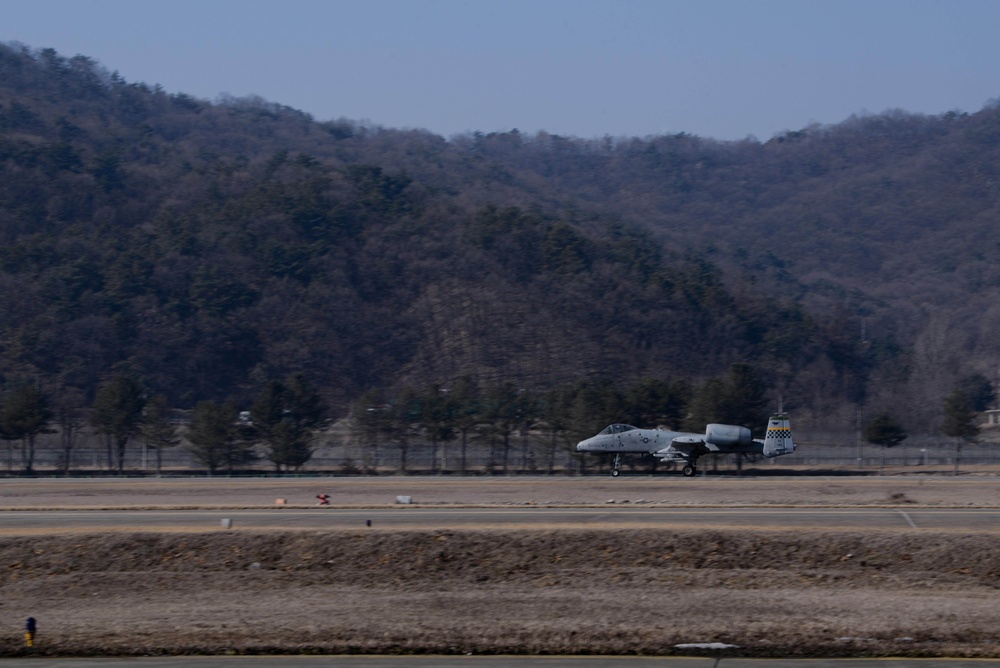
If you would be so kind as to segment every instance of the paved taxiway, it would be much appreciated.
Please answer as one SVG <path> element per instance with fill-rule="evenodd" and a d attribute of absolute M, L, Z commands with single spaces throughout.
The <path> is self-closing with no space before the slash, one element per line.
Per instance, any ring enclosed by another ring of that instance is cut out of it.
<path fill-rule="evenodd" d="M 36 658 L 0 660 L 0 668 L 94 668 L 101 667 L 144 668 L 261 668 L 280 665 L 292 668 L 574 668 L 833 668 L 998 668 L 1000 660 L 924 659 L 773 659 L 573 656 L 555 657 L 488 656 L 439 657 L 435 656 L 335 656 L 323 657 L 262 656 L 258 657 L 173 657 L 130 659 L 54 659 Z"/>
<path fill-rule="evenodd" d="M 366 529 L 369 520 L 373 529 L 565 528 L 671 528 L 692 527 L 851 530 L 868 529 L 1000 532 L 1000 509 L 930 508 L 677 508 L 624 507 L 586 508 L 522 507 L 518 508 L 433 508 L 400 506 L 391 508 L 361 509 L 326 508 L 304 509 L 283 508 L 250 510 L 90 510 L 0 511 L 0 532 L 7 535 L 70 531 L 140 530 L 145 531 L 201 531 L 221 528 L 222 519 L 229 519 L 236 530 L 301 529 Z"/>

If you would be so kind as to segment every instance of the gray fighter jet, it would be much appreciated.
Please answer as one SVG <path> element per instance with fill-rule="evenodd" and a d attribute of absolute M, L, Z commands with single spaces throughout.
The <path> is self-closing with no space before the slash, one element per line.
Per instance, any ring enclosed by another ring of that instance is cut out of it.
<path fill-rule="evenodd" d="M 786 414 L 770 416 L 764 440 L 753 439 L 750 430 L 741 426 L 718 424 L 708 424 L 704 434 L 677 432 L 658 429 L 641 429 L 625 424 L 612 424 L 596 435 L 578 443 L 576 447 L 577 452 L 610 453 L 615 455 L 611 476 L 618 476 L 622 455 L 629 453 L 650 455 L 664 462 L 683 462 L 683 475 L 688 477 L 696 475 L 698 457 L 708 454 L 741 453 L 759 455 L 770 458 L 792 453 L 795 448 L 791 435 L 790 424 Z"/>

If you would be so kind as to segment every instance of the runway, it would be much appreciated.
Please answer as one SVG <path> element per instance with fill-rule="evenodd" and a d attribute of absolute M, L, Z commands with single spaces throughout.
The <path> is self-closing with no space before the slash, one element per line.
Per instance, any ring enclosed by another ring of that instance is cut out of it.
<path fill-rule="evenodd" d="M 197 531 L 220 530 L 227 519 L 232 530 L 264 530 L 287 529 L 312 530 L 421 530 L 496 529 L 651 528 L 729 528 L 853 530 L 869 529 L 915 531 L 1000 532 L 1000 509 L 928 508 L 659 508 L 637 507 L 575 508 L 524 507 L 512 508 L 433 508 L 400 506 L 391 508 L 365 509 L 322 508 L 308 509 L 281 508 L 250 510 L 41 510 L 0 512 L 0 533 L 7 535 L 89 531 Z"/>

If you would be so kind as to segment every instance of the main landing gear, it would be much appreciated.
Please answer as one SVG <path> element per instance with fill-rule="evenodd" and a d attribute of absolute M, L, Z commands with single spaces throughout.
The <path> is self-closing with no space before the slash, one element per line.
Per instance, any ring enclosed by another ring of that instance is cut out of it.
<path fill-rule="evenodd" d="M 620 473 L 620 466 L 622 457 L 621 453 L 616 453 L 612 464 L 611 475 L 613 477 L 619 477 Z M 697 475 L 698 471 L 694 462 L 685 464 L 682 470 L 682 475 L 685 477 L 693 477 Z M 670 462 L 671 468 L 672 468 L 674 462 Z"/>

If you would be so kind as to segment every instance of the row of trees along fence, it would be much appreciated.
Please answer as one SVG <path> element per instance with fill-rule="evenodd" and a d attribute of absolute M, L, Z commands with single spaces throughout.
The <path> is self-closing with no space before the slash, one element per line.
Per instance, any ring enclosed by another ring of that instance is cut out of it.
<path fill-rule="evenodd" d="M 767 382 L 754 367 L 737 363 L 722 377 L 710 379 L 696 387 L 686 381 L 643 378 L 622 389 L 606 381 L 580 381 L 542 392 L 505 383 L 482 386 L 465 377 L 448 387 L 433 385 L 421 391 L 409 389 L 390 395 L 375 390 L 365 394 L 351 407 L 351 451 L 359 454 L 357 470 L 376 471 L 387 465 L 406 473 L 410 467 L 411 450 L 419 449 L 421 469 L 467 472 L 470 466 L 470 444 L 487 451 L 484 465 L 477 451 L 476 463 L 492 471 L 545 471 L 585 467 L 590 459 L 573 451 L 574 444 L 613 422 L 629 422 L 643 426 L 660 425 L 700 432 L 709 421 L 761 429 L 769 402 Z M 72 452 L 85 422 L 102 441 L 106 469 L 124 473 L 128 447 L 138 443 L 155 453 L 156 470 L 160 472 L 163 452 L 182 444 L 194 462 L 212 472 L 234 472 L 266 458 L 277 472 L 298 471 L 312 458 L 329 423 L 327 409 L 316 387 L 301 373 L 265 384 L 247 412 L 232 402 L 201 401 L 191 411 L 190 422 L 180 434 L 164 397 L 147 398 L 142 384 L 126 374 L 116 374 L 100 387 L 87 418 L 50 408 L 46 395 L 33 384 L 12 384 L 0 399 L 0 433 L 9 443 L 20 442 L 20 461 L 26 474 L 34 470 L 35 440 L 42 434 L 59 432 L 59 468 L 67 472 L 73 461 Z M 954 461 L 957 472 L 962 443 L 975 439 L 977 403 L 993 401 L 992 387 L 976 395 L 960 385 L 944 402 L 944 433 L 959 440 Z M 906 432 L 888 412 L 881 412 L 865 428 L 865 440 L 883 446 L 882 453 L 906 440 Z M 13 469 L 13 447 L 8 447 L 8 470 Z"/>
<path fill-rule="evenodd" d="M 664 424 L 679 426 L 684 421 L 694 390 L 686 381 L 643 378 L 623 390 L 606 381 L 582 381 L 543 391 L 521 388 L 508 382 L 481 387 L 469 378 L 462 378 L 450 387 L 434 385 L 423 391 L 407 389 L 392 397 L 374 390 L 363 395 L 352 407 L 355 440 L 362 448 L 364 469 L 377 469 L 386 458 L 385 448 L 391 448 L 402 472 L 408 471 L 410 450 L 415 442 L 427 442 L 432 448 L 432 471 L 450 469 L 465 473 L 469 468 L 469 449 L 472 439 L 485 444 L 489 451 L 487 467 L 506 473 L 513 469 L 555 471 L 558 453 L 570 451 L 576 442 L 595 433 L 611 422 L 629 421 L 644 424 Z M 449 455 L 451 442 L 457 442 L 457 462 Z M 541 441 L 531 442 L 531 434 L 541 434 Z"/>
<path fill-rule="evenodd" d="M 163 451 L 183 443 L 165 396 L 148 397 L 145 388 L 132 376 L 117 373 L 100 387 L 88 412 L 63 406 L 54 411 L 46 394 L 32 383 L 11 384 L 0 399 L 0 436 L 8 442 L 8 470 L 13 469 L 13 442 L 21 444 L 20 460 L 24 473 L 34 473 L 36 441 L 39 435 L 58 432 L 60 452 L 58 467 L 66 473 L 70 469 L 81 431 L 86 424 L 103 441 L 106 470 L 124 474 L 127 449 L 138 442 L 155 452 L 157 472 L 161 468 Z M 195 461 L 213 473 L 222 470 L 232 471 L 253 461 L 259 451 L 279 472 L 298 469 L 311 457 L 318 433 L 327 423 L 327 409 L 316 387 L 303 374 L 294 374 L 284 381 L 271 381 L 264 388 L 252 406 L 253 419 L 243 418 L 234 404 L 203 401 L 196 405 L 185 434 L 187 447 Z"/>
<path fill-rule="evenodd" d="M 953 475 L 959 474 L 963 445 L 975 442 L 980 432 L 979 414 L 988 408 L 996 399 L 996 391 L 991 382 L 980 374 L 974 374 L 961 380 L 948 396 L 944 398 L 942 406 L 943 423 L 941 427 L 941 433 L 954 439 Z M 886 449 L 897 446 L 907 439 L 908 435 L 903 426 L 887 411 L 881 411 L 866 426 L 863 433 L 864 438 L 867 442 L 882 446 L 880 460 L 880 474 L 884 473 Z"/>
<path fill-rule="evenodd" d="M 685 420 L 700 422 L 745 414 L 760 422 L 766 388 L 757 371 L 748 365 L 734 365 L 727 378 L 711 380 L 696 391 L 687 381 L 643 378 L 622 390 L 605 381 L 581 381 L 543 392 L 501 383 L 483 387 L 465 377 L 449 388 L 435 385 L 420 391 L 410 389 L 391 396 L 375 391 L 366 394 L 352 407 L 357 441 L 364 444 L 368 467 L 378 469 L 383 448 L 395 449 L 402 472 L 409 468 L 408 455 L 413 444 L 429 442 L 435 450 L 434 469 L 447 464 L 447 444 L 457 440 L 462 444 L 458 470 L 466 471 L 471 438 L 490 445 L 490 467 L 555 470 L 557 453 L 613 421 L 681 426 Z M 127 374 L 116 374 L 100 387 L 89 411 L 59 411 L 60 468 L 68 471 L 79 432 L 87 424 L 103 442 L 107 470 L 124 473 L 127 450 L 138 442 L 155 452 L 158 471 L 163 451 L 183 443 L 194 459 L 211 472 L 234 471 L 254 462 L 260 452 L 279 472 L 298 470 L 310 460 L 328 420 L 326 407 L 316 387 L 302 374 L 266 384 L 247 412 L 232 402 L 201 401 L 191 410 L 190 423 L 181 435 L 170 419 L 170 410 L 164 397 L 149 398 L 143 385 Z M 10 389 L 0 400 L 4 412 L 4 438 L 23 441 L 22 461 L 26 473 L 33 471 L 34 438 L 48 429 L 54 417 L 46 395 L 30 384 Z M 545 432 L 543 452 L 529 445 L 529 433 Z M 732 408 L 742 402 L 745 409 L 739 414 Z"/>
<path fill-rule="evenodd" d="M 715 471 L 739 474 L 740 466 L 770 475 L 787 474 L 799 469 L 879 474 L 883 447 L 865 443 L 859 448 L 853 432 L 813 434 L 797 428 L 795 434 L 798 447 L 794 454 L 775 459 L 752 458 L 740 460 L 734 455 L 705 456 L 699 466 L 710 475 Z M 297 471 L 283 472 L 277 475 L 400 475 L 399 449 L 382 445 L 378 470 L 371 468 L 370 448 L 352 438 L 349 419 L 341 419 L 320 435 L 310 460 Z M 955 441 L 943 435 L 911 435 L 903 444 L 884 451 L 885 473 L 954 473 Z M 162 475 L 205 475 L 209 469 L 192 455 L 184 437 L 186 426 L 179 426 L 180 446 L 157 451 L 140 440 L 126 449 L 125 475 L 156 475 L 158 454 L 162 459 Z M 460 465 L 457 440 L 447 444 L 445 467 L 441 465 L 441 445 L 435 450 L 430 443 L 422 439 L 412 442 L 407 459 L 407 473 L 417 475 L 437 474 L 458 475 Z M 549 475 L 546 458 L 548 434 L 537 428 L 527 435 L 528 459 L 522 460 L 521 435 L 515 431 L 508 475 Z M 71 454 L 70 475 L 105 475 L 107 471 L 104 442 L 88 428 L 82 431 Z M 577 475 L 583 473 L 609 473 L 611 460 L 593 456 L 582 457 L 570 448 L 556 450 L 552 475 Z M 494 447 L 477 435 L 468 441 L 467 475 L 504 475 Z M 35 459 L 35 475 L 53 475 L 64 470 L 58 434 L 39 435 Z M 980 467 L 1000 467 L 1000 448 L 990 441 L 979 440 L 962 446 L 961 473 Z M 254 446 L 252 462 L 232 470 L 219 465 L 214 476 L 264 475 L 275 471 L 262 443 Z M 654 474 L 676 469 L 639 455 L 624 458 L 620 468 L 625 472 Z M 14 442 L 11 450 L 0 442 L 0 476 L 8 471 L 22 476 L 20 443 Z"/>

